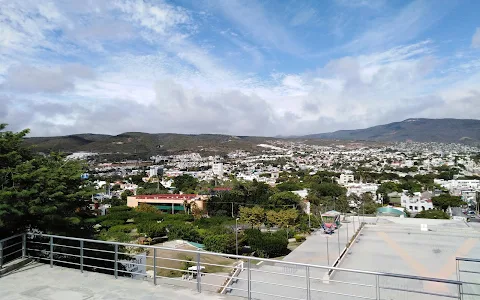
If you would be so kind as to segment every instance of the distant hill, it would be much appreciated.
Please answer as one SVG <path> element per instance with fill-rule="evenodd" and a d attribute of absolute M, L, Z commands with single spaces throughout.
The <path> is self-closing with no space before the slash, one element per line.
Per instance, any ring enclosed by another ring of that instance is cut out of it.
<path fill-rule="evenodd" d="M 343 130 L 327 133 L 314 134 L 305 136 L 303 138 L 335 139 L 344 140 L 362 140 L 392 142 L 399 141 L 434 142 L 453 143 L 480 144 L 480 120 L 468 119 L 433 119 L 418 118 L 414 119 L 408 119 L 401 122 L 396 122 L 362 129 L 352 130 Z"/>
<path fill-rule="evenodd" d="M 42 152 L 46 152 L 59 151 L 67 153 L 78 152 L 82 151 L 89 152 L 104 153 L 132 156 L 132 155 L 144 158 L 154 155 L 166 155 L 175 153 L 192 152 L 198 152 L 206 155 L 223 154 L 239 149 L 253 152 L 263 150 L 256 144 L 265 143 L 275 138 L 234 136 L 211 134 L 201 134 L 197 135 L 164 133 L 160 134 L 153 134 L 137 132 L 129 132 L 117 135 L 83 134 L 49 137 L 33 137 L 25 139 L 25 143 L 34 147 L 35 151 Z"/>

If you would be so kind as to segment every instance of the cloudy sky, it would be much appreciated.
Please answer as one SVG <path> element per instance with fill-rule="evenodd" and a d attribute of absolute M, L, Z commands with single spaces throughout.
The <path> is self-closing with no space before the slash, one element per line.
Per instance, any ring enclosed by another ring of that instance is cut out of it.
<path fill-rule="evenodd" d="M 30 128 L 33 136 L 60 135 L 86 132 L 116 134 L 128 131 L 194 133 L 222 133 L 236 135 L 284 135 L 318 133 L 342 129 L 354 129 L 417 117 L 440 118 L 480 118 L 480 0 L 448 0 L 417 1 L 347 0 L 301 1 L 221 0 L 169 1 L 165 0 L 59 1 L 0 0 L 0 122 L 9 124 L 11 130 Z"/>

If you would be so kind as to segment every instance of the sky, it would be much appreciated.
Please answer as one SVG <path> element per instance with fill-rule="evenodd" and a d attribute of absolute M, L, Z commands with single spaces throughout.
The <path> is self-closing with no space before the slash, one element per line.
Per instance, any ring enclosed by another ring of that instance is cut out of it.
<path fill-rule="evenodd" d="M 30 128 L 32 136 L 48 136 L 87 133 L 117 134 L 135 131 L 155 133 L 217 133 L 233 135 L 289 136 L 362 128 L 413 118 L 457 118 L 480 119 L 480 0 L 458 0 L 407 1 L 403 0 L 281 0 L 210 0 L 180 1 L 154 0 L 17 1 L 0 0 L 0 123 L 9 123 L 8 130 Z"/>

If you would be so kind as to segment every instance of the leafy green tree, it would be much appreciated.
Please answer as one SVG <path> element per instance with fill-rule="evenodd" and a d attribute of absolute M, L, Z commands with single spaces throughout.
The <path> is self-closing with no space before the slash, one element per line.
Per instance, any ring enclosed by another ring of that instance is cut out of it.
<path fill-rule="evenodd" d="M 7 235 L 28 229 L 35 229 L 43 232 L 67 235 L 91 235 L 89 224 L 85 224 L 84 220 L 88 214 L 87 205 L 93 191 L 91 184 L 88 180 L 82 180 L 81 175 L 88 170 L 83 162 L 74 160 L 65 160 L 63 155 L 53 154 L 43 156 L 35 155 L 22 144 L 22 140 L 28 132 L 28 129 L 18 133 L 3 131 L 7 126 L 2 124 L 0 130 L 0 236 Z"/>
<path fill-rule="evenodd" d="M 125 190 L 123 193 L 122 191 L 121 198 L 125 203 L 126 205 L 127 197 L 132 196 L 134 195 L 132 191 L 130 190 Z"/>
<path fill-rule="evenodd" d="M 175 177 L 174 180 L 174 184 L 177 193 L 181 191 L 187 194 L 192 193 L 194 193 L 198 185 L 198 180 L 190 175 L 184 174 L 183 175 Z"/>
<path fill-rule="evenodd" d="M 257 228 L 261 226 L 265 220 L 265 211 L 262 207 L 256 206 L 251 208 L 247 207 L 240 207 L 240 221 L 244 223 L 250 224 L 252 228 L 256 227 Z"/>
<path fill-rule="evenodd" d="M 209 235 L 205 237 L 203 242 L 206 250 L 221 253 L 235 253 L 236 247 L 236 245 L 235 236 L 231 234 L 217 234 L 215 235 Z"/>
<path fill-rule="evenodd" d="M 142 203 L 134 209 L 136 210 L 134 211 L 138 212 L 149 213 L 162 214 L 162 212 L 154 206 L 149 204 L 143 203 Z"/>
<path fill-rule="evenodd" d="M 444 211 L 450 207 L 457 207 L 461 206 L 465 204 L 466 203 L 461 200 L 461 197 L 457 196 L 452 196 L 448 194 L 443 194 L 441 195 L 436 197 L 432 197 L 432 202 L 434 206 L 435 207 Z"/>
<path fill-rule="evenodd" d="M 280 228 L 284 228 L 288 226 L 294 226 L 296 221 L 298 217 L 298 211 L 295 209 L 289 209 L 287 210 L 283 210 L 277 211 L 271 210 L 266 212 L 266 219 L 269 224 L 272 225 L 276 226 Z"/>
<path fill-rule="evenodd" d="M 301 199 L 298 195 L 294 193 L 289 191 L 284 191 L 286 192 L 280 192 L 272 195 L 268 200 L 268 204 L 273 207 L 277 208 L 278 207 L 279 208 L 287 206 L 297 207 L 300 203 Z"/>

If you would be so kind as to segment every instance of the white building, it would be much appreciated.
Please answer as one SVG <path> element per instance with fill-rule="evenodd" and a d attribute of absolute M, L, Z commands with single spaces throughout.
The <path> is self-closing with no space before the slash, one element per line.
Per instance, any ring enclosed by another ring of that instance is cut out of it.
<path fill-rule="evenodd" d="M 344 185 L 345 185 L 350 182 L 354 182 L 354 175 L 352 174 L 341 174 L 339 179 L 338 182 L 339 184 Z"/>
<path fill-rule="evenodd" d="M 405 208 L 408 212 L 420 212 L 425 210 L 429 210 L 433 209 L 433 204 L 431 199 L 433 194 L 429 192 L 422 192 L 424 193 L 416 192 L 412 195 L 414 196 L 407 195 L 407 191 L 403 191 L 401 195 L 401 206 Z"/>
<path fill-rule="evenodd" d="M 222 177 L 224 172 L 223 165 L 223 163 L 214 163 L 212 166 L 212 170 L 213 174 L 217 176 Z"/>

